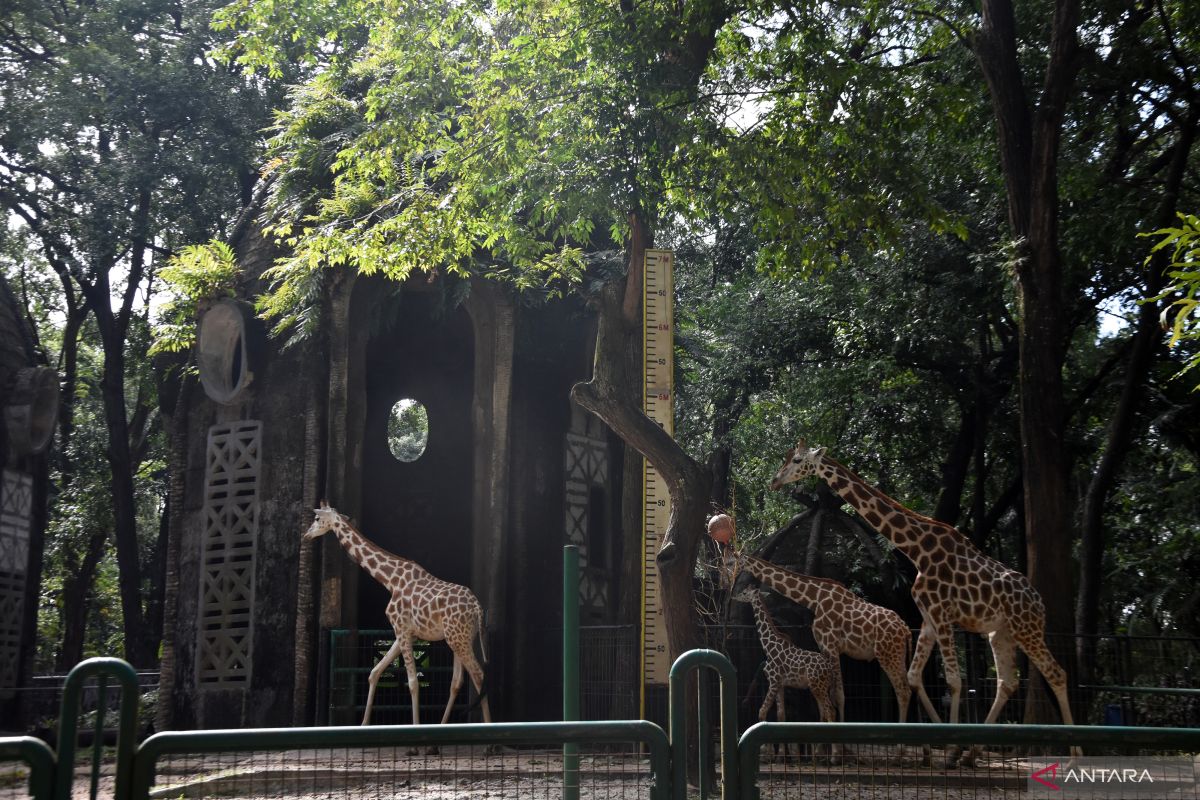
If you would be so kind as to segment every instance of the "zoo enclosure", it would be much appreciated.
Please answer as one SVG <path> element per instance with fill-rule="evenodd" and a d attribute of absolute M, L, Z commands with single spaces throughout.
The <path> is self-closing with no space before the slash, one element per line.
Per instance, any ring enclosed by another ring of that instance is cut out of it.
<path fill-rule="evenodd" d="M 713 721 L 720 736 L 701 749 L 700 797 L 721 794 L 725 799 L 804 796 L 815 791 L 822 797 L 961 797 L 1022 797 L 1033 763 L 1020 752 L 1032 745 L 1085 746 L 1089 755 L 1183 753 L 1194 766 L 1200 745 L 1199 730 L 1082 726 L 766 723 L 754 725 L 738 739 L 732 714 L 734 666 L 719 652 L 704 650 L 683 654 L 671 672 L 670 735 L 648 721 L 556 722 L 165 732 L 135 744 L 136 681 L 129 666 L 114 659 L 94 659 L 75 668 L 66 688 L 57 755 L 42 742 L 26 737 L 0 740 L 0 796 L 49 800 L 81 795 L 75 784 L 90 783 L 90 795 L 132 800 L 154 797 L 406 797 L 537 797 L 574 799 L 643 797 L 658 800 L 689 797 L 685 773 L 687 728 L 683 687 L 692 668 L 719 673 L 721 706 Z M 98 747 L 91 762 L 75 763 L 75 737 L 81 687 L 90 679 L 122 686 L 116 755 L 107 775 L 100 776 Z M 985 764 L 969 768 L 921 768 L 894 756 L 894 744 L 932 745 L 939 754 L 948 742 L 985 745 Z M 820 754 L 836 746 L 853 749 L 853 766 L 826 763 Z M 798 745 L 797 753 L 760 764 L 766 744 Z M 1176 780 L 1172 796 L 1199 798 L 1194 768 L 1188 782 Z M 579 744 L 578 767 L 571 773 L 563 756 L 565 744 Z M 409 746 L 438 746 L 441 752 L 412 755 L 401 752 Z M 700 679 L 702 696 L 716 687 Z M 885 786 L 885 794 L 859 794 Z"/>
<path fill-rule="evenodd" d="M 1153 727 L 1200 727 L 1200 656 L 1200 638 L 1112 635 L 1088 637 L 1094 648 L 1094 684 L 1070 686 L 1072 705 L 1081 724 Z M 614 720 L 637 718 L 638 638 L 634 626 L 605 625 L 580 627 L 581 720 Z M 332 631 L 331 662 L 330 720 L 358 722 L 366 692 L 365 675 L 393 641 L 392 631 L 362 631 L 351 648 L 348 632 Z M 738 722 L 742 730 L 754 723 L 767 686 L 757 672 L 763 658 L 754 625 L 715 624 L 702 627 L 705 647 L 724 653 L 737 668 Z M 895 722 L 897 709 L 890 684 L 877 663 L 841 658 L 846 694 L 847 722 Z M 982 723 L 996 694 L 991 652 L 985 637 L 960 631 L 955 634 L 963 683 L 960 722 Z M 422 662 L 422 719 L 439 718 L 447 700 L 451 654 L 445 646 L 436 646 Z M 401 723 L 410 720 L 408 691 L 399 665 L 380 681 L 376 705 L 379 721 Z M 929 696 L 943 709 L 950 699 L 936 651 L 925 668 L 925 685 Z M 552 656 L 541 660 L 535 679 L 553 699 L 561 689 L 561 662 Z M 809 694 L 792 691 L 788 696 L 789 717 L 801 721 L 816 721 L 816 707 Z M 1022 672 L 1022 685 L 1006 705 L 998 723 L 1022 722 L 1027 688 L 1027 674 Z M 665 726 L 668 718 L 664 692 L 647 703 L 645 718 Z M 779 626 L 800 647 L 817 649 L 808 626 Z M 558 653 L 561 627 L 538 632 L 539 652 Z M 1055 636 L 1063 646 L 1073 648 L 1083 637 Z M 910 721 L 918 721 L 915 701 L 911 703 Z M 468 707 L 463 692 L 456 709 Z"/>

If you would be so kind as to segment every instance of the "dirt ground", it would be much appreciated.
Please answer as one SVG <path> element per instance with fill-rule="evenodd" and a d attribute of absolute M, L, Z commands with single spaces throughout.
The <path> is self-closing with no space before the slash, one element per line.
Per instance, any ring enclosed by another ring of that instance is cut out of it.
<path fill-rule="evenodd" d="M 502 798 L 559 800 L 565 796 L 562 750 L 536 749 L 507 749 L 492 755 L 477 747 L 444 747 L 439 753 L 410 755 L 402 748 L 346 748 L 236 754 L 171 756 L 159 762 L 151 798 L 243 798 L 291 800 L 350 800 L 382 798 L 401 800 L 489 800 Z M 893 747 L 885 751 L 851 750 L 838 764 L 793 753 L 760 762 L 757 784 L 763 800 L 1029 800 L 1036 796 L 1027 792 L 1028 761 L 986 753 L 976 767 L 949 770 L 921 765 L 915 751 L 901 758 Z M 650 797 L 652 782 L 647 757 L 629 749 L 582 752 L 577 777 L 580 800 L 629 800 Z M 81 763 L 76 772 L 73 799 L 86 800 L 90 797 L 91 765 Z M 113 797 L 112 763 L 103 765 L 96 797 Z M 26 798 L 19 780 L 0 784 L 0 800 Z M 1192 785 L 1163 796 L 1200 799 L 1200 789 Z M 710 796 L 719 796 L 719 785 Z M 695 788 L 688 795 L 699 798 Z"/>
<path fill-rule="evenodd" d="M 165 758 L 158 766 L 152 798 L 276 798 L 292 800 L 356 800 L 360 798 L 393 798 L 400 800 L 527 798 L 553 800 L 564 797 L 563 757 L 560 750 L 507 749 L 498 754 L 486 754 L 481 748 L 445 747 L 438 753 L 411 755 L 401 748 L 366 749 L 352 748 Z M 1028 797 L 1023 791 L 1027 771 L 1018 760 L 985 759 L 975 768 L 950 771 L 921 766 L 915 755 L 901 759 L 893 753 L 877 756 L 851 752 L 838 765 L 793 754 L 760 763 L 758 784 L 763 800 L 791 798 L 883 800 L 954 800 Z M 649 797 L 652 785 L 648 759 L 636 752 L 582 752 L 577 776 L 580 800 L 623 800 Z M 78 769 L 73 795 L 76 800 L 90 798 L 90 771 Z M 105 765 L 97 796 L 112 797 L 111 765 Z"/>

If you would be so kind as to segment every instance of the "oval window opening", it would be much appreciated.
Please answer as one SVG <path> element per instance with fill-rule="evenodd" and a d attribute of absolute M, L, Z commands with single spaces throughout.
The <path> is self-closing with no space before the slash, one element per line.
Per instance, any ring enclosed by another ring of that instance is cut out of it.
<path fill-rule="evenodd" d="M 403 462 L 412 462 L 418 459 L 425 451 L 428 439 L 428 417 L 426 409 L 421 403 L 413 399 L 405 398 L 396 402 L 392 408 L 388 417 L 387 434 L 389 448 L 394 457 Z"/>

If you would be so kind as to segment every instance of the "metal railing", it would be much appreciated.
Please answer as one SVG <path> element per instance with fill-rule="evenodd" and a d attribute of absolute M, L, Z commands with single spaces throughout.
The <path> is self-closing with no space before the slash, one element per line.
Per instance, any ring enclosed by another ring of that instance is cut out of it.
<path fill-rule="evenodd" d="M 648 721 L 550 722 L 163 732 L 134 747 L 136 688 L 129 666 L 110 658 L 85 662 L 74 671 L 65 697 L 58 757 L 42 742 L 24 736 L 0 740 L 0 762 L 18 764 L 12 783 L 24 783 L 28 792 L 14 794 L 39 800 L 79 796 L 74 783 L 88 779 L 87 765 L 76 765 L 74 745 L 79 688 L 85 680 L 120 684 L 123 692 L 117 749 L 108 753 L 112 766 L 111 796 L 116 800 L 142 800 L 149 797 L 239 796 L 294 798 L 342 795 L 563 797 L 568 777 L 584 797 L 676 799 L 688 798 L 683 686 L 690 668 L 721 675 L 721 708 L 715 720 L 720 738 L 700 738 L 699 795 L 704 798 L 717 788 L 706 777 L 716 776 L 724 800 L 797 795 L 825 780 L 822 797 L 888 796 L 907 799 L 904 787 L 919 787 L 921 797 L 1020 796 L 1033 768 L 1027 749 L 1048 746 L 1062 752 L 1081 746 L 1087 755 L 1187 754 L 1191 764 L 1200 750 L 1200 730 L 1105 726 L 945 725 L 881 723 L 759 723 L 735 739 L 736 723 L 729 711 L 735 670 L 725 656 L 712 651 L 692 651 L 681 656 L 672 672 L 671 733 Z M 983 765 L 968 769 L 915 764 L 890 751 L 898 745 L 932 745 L 935 757 L 952 752 L 950 744 L 983 746 Z M 765 745 L 781 744 L 813 751 L 776 763 L 762 764 Z M 563 745 L 578 745 L 576 774 L 564 776 Z M 1193 775 L 1191 784 L 1177 788 L 1172 796 L 1199 797 Z M 863 792 L 882 785 L 902 787 L 880 795 Z M 440 748 L 439 753 L 409 754 L 403 748 Z M 709 695 L 705 677 L 697 679 L 701 700 Z M 843 752 L 849 755 L 848 765 L 832 765 Z M 97 795 L 94 767 L 89 794 Z"/>

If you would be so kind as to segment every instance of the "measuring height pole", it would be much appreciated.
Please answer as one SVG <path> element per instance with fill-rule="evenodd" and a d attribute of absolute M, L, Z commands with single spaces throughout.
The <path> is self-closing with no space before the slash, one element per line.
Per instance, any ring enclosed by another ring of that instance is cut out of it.
<path fill-rule="evenodd" d="M 648 249 L 644 256 L 643 311 L 643 411 L 673 437 L 673 251 Z M 646 716 L 645 699 L 647 684 L 667 685 L 669 679 L 670 663 L 655 559 L 666 531 L 671 510 L 669 492 L 661 476 L 648 460 L 643 459 L 643 538 L 641 677 L 639 695 L 639 716 Z"/>

